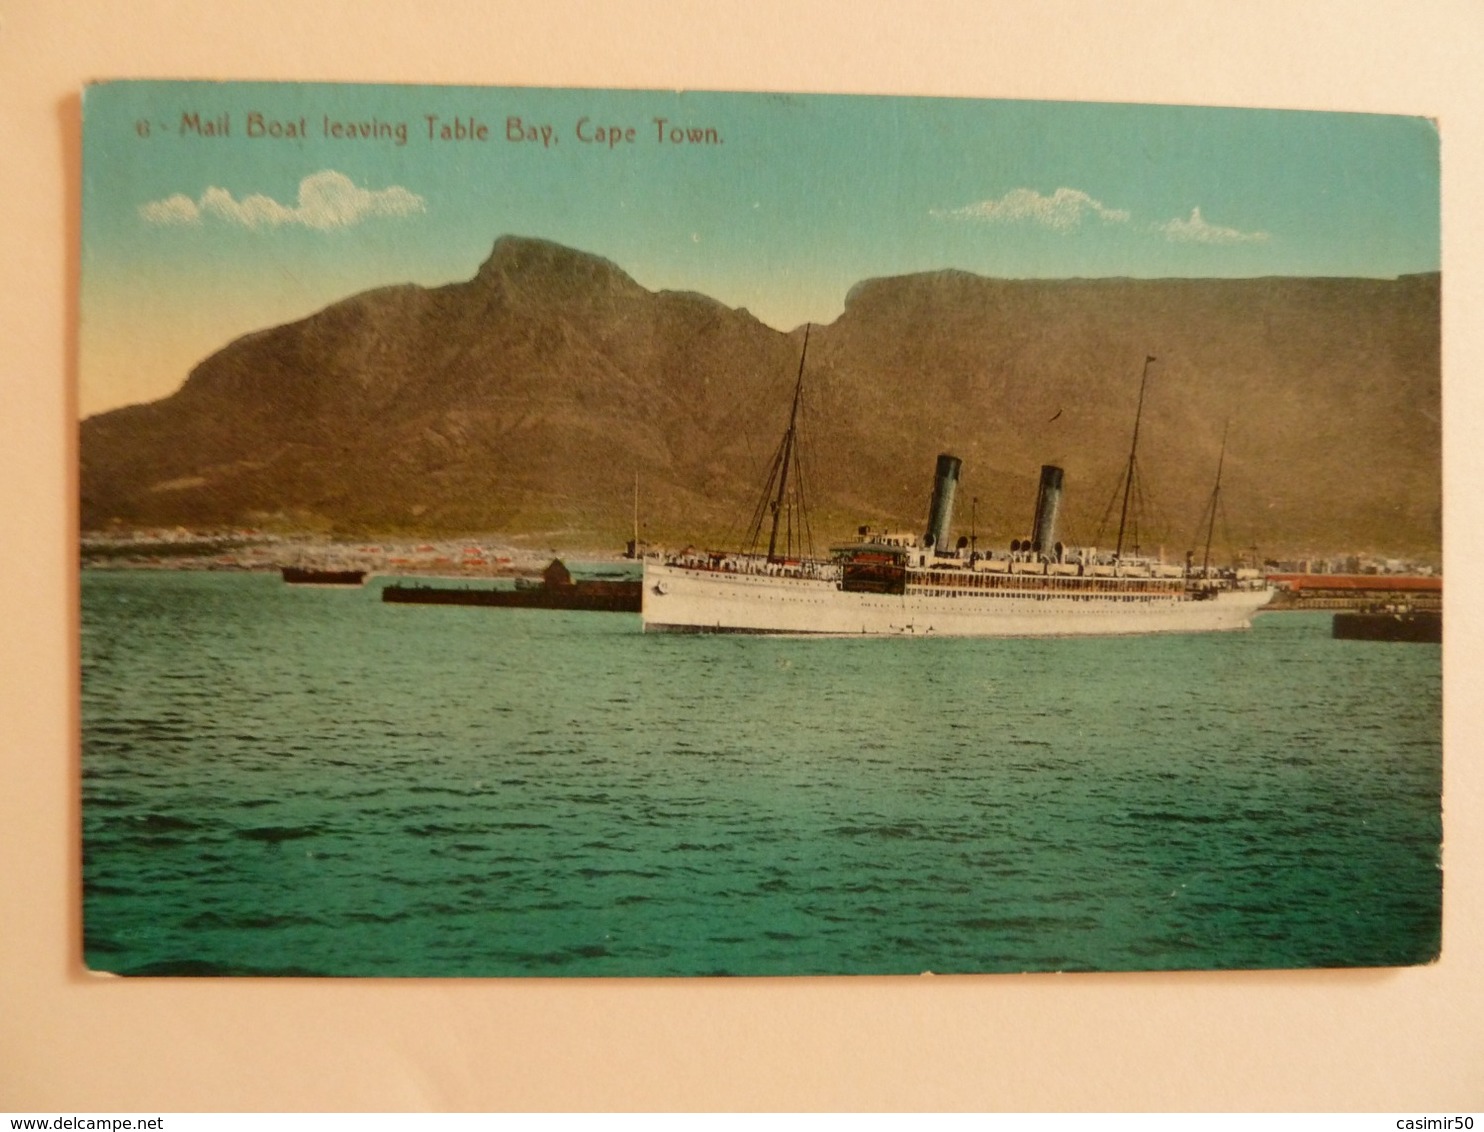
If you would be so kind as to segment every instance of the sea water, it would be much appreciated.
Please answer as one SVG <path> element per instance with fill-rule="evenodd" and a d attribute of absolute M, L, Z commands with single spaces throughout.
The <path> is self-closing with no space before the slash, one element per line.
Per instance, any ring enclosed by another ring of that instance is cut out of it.
<path fill-rule="evenodd" d="M 1327 614 L 1260 614 L 1251 633 L 1052 640 L 826 639 L 642 635 L 637 615 L 382 604 L 378 588 L 288 587 L 269 574 L 85 572 L 82 581 L 82 797 L 85 958 L 91 968 L 129 974 L 280 974 L 358 976 L 643 976 L 935 973 L 1396 965 L 1428 962 L 1440 949 L 1441 648 L 1433 645 L 1331 640 Z"/>

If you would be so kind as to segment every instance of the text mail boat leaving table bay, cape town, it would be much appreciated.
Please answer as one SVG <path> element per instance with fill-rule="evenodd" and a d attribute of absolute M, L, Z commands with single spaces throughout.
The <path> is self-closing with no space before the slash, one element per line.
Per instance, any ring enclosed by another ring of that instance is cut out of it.
<path fill-rule="evenodd" d="M 1008 551 L 981 553 L 964 538 L 947 545 L 961 460 L 948 454 L 939 455 L 926 533 L 922 537 L 860 528 L 858 541 L 834 547 L 826 560 L 793 549 L 807 537 L 798 459 L 798 418 L 805 366 L 802 355 L 789 421 L 752 524 L 749 552 L 693 552 L 644 562 L 642 617 L 645 631 L 852 635 L 1053 636 L 1199 632 L 1246 629 L 1273 592 L 1256 570 L 1211 570 L 1208 533 L 1205 563 L 1197 568 L 1190 553 L 1183 568 L 1124 553 L 1124 528 L 1134 476 L 1144 388 L 1152 358 L 1146 359 L 1124 491 L 1117 548 L 1111 553 L 1064 546 L 1055 538 L 1063 484 L 1063 469 L 1049 465 L 1042 468 L 1031 538 L 1013 541 Z M 767 553 L 757 553 L 764 518 L 772 514 Z M 1210 510 L 1213 524 L 1220 487 L 1220 468 Z"/>

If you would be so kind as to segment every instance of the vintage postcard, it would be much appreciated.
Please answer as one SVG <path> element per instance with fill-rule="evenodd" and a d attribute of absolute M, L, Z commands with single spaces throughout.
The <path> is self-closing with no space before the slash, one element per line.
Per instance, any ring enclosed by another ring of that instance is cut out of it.
<path fill-rule="evenodd" d="M 93 85 L 84 97 L 80 438 L 83 922 L 88 967 L 126 975 L 499 976 L 768 976 L 1402 966 L 1432 962 L 1441 950 L 1441 521 L 1439 138 L 1434 122 L 1397 116 L 1168 106 L 741 93 L 131 81 Z"/>

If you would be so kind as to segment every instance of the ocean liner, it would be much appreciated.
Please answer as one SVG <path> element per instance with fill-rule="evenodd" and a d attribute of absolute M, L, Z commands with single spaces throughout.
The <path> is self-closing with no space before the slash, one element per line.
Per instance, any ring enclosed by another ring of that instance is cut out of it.
<path fill-rule="evenodd" d="M 1199 632 L 1246 629 L 1273 592 L 1255 570 L 1211 569 L 1208 536 L 1205 563 L 1196 567 L 1192 551 L 1180 567 L 1125 553 L 1124 541 L 1150 357 L 1145 363 L 1127 472 L 1117 545 L 1111 552 L 1068 547 L 1056 539 L 1065 473 L 1055 465 L 1042 466 L 1031 536 L 999 552 L 980 552 L 974 540 L 961 537 L 950 547 L 950 529 L 961 460 L 949 454 L 939 455 L 925 534 L 859 529 L 855 541 L 834 547 L 826 559 L 803 552 L 809 528 L 803 506 L 797 430 L 805 363 L 802 354 L 789 421 L 752 524 L 750 550 L 737 552 L 693 551 L 645 562 L 641 611 L 644 631 L 782 634 L 957 636 L 1063 636 Z M 759 553 L 762 526 L 772 518 L 766 553 Z M 1211 511 L 1213 525 L 1220 488 L 1220 468 Z M 787 494 L 792 477 L 797 495 Z"/>

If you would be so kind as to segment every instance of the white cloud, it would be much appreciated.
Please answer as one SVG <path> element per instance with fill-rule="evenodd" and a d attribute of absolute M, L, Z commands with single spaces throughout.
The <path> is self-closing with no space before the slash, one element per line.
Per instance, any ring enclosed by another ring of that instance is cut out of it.
<path fill-rule="evenodd" d="M 212 186 L 196 201 L 181 193 L 139 206 L 139 214 L 146 223 L 162 226 L 200 224 L 207 217 L 252 229 L 271 228 L 294 225 L 320 230 L 350 227 L 372 218 L 405 216 L 425 211 L 425 199 L 398 185 L 379 190 L 360 189 L 345 174 L 327 169 L 305 177 L 299 184 L 297 204 L 289 206 L 259 193 L 236 199 L 228 190 Z"/>
<path fill-rule="evenodd" d="M 1213 225 L 1204 220 L 1197 206 L 1188 219 L 1175 219 L 1153 226 L 1170 241 L 1212 244 L 1225 244 L 1265 242 L 1270 238 L 1266 231 L 1245 232 L 1232 228 Z"/>
<path fill-rule="evenodd" d="M 1027 188 L 1013 189 L 1000 198 L 981 201 L 957 209 L 932 211 L 932 215 L 939 218 L 996 223 L 1033 223 L 1061 232 L 1067 232 L 1079 227 L 1087 217 L 1092 216 L 1109 223 L 1126 223 L 1131 217 L 1127 210 L 1109 208 L 1083 191 L 1062 187 L 1049 196 Z"/>
<path fill-rule="evenodd" d="M 1063 187 L 1048 196 L 1029 188 L 1014 189 L 997 198 L 984 200 L 957 209 L 934 209 L 930 213 L 934 218 L 996 224 L 1029 223 L 1065 233 L 1080 228 L 1087 219 L 1095 218 L 1106 223 L 1127 224 L 1132 216 L 1128 210 L 1111 208 L 1080 190 Z M 1243 231 L 1206 222 L 1197 206 L 1189 216 L 1139 227 L 1142 231 L 1158 233 L 1171 242 L 1223 245 L 1266 242 L 1271 238 L 1267 231 Z"/>
<path fill-rule="evenodd" d="M 200 223 L 200 210 L 193 200 L 182 194 L 176 194 L 167 198 L 142 205 L 139 210 L 141 217 L 148 223 L 159 225 L 173 225 L 196 224 Z"/>

